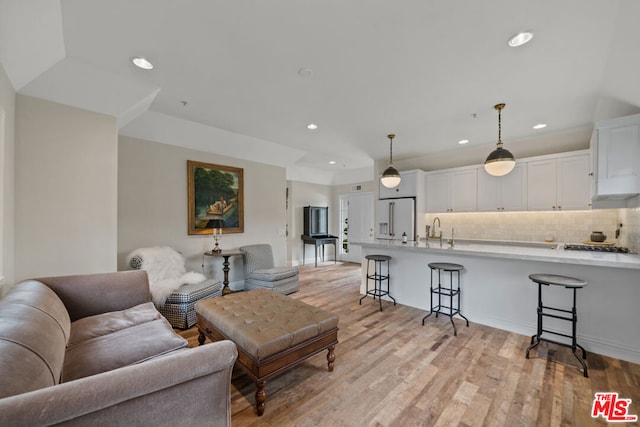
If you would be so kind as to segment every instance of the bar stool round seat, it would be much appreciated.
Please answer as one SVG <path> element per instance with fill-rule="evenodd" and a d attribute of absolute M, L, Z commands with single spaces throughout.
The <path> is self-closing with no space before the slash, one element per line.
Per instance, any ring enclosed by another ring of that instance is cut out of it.
<path fill-rule="evenodd" d="M 439 269 L 445 271 L 459 271 L 464 269 L 464 266 L 460 265 L 461 264 L 449 263 L 429 263 L 428 266 L 431 269 Z"/>
<path fill-rule="evenodd" d="M 583 280 L 571 277 L 559 275 L 549 274 L 529 274 L 529 279 L 537 283 L 547 285 L 555 285 L 562 286 L 568 288 L 581 288 L 586 286 L 587 282 Z"/>
<path fill-rule="evenodd" d="M 375 301 L 377 296 L 379 300 L 379 310 L 382 311 L 382 296 L 388 296 L 394 303 L 396 306 L 396 301 L 390 294 L 390 284 L 389 263 L 392 257 L 387 255 L 372 254 L 364 256 L 367 262 L 366 289 L 365 295 L 359 299 L 359 304 L 362 305 L 362 300 L 368 296 L 372 296 Z M 370 263 L 374 262 L 374 270 L 372 275 L 370 272 Z M 373 279 L 373 289 L 369 289 L 369 281 Z M 386 263 L 386 275 L 383 270 L 383 263 Z M 383 288 L 383 282 L 386 282 L 386 289 Z"/>
<path fill-rule="evenodd" d="M 542 341 L 550 342 L 559 345 L 571 348 L 574 355 L 582 366 L 584 377 L 588 377 L 588 369 L 585 361 L 587 357 L 586 350 L 577 343 L 577 319 L 576 296 L 577 290 L 587 286 L 587 281 L 580 279 L 561 275 L 538 273 L 538 274 L 529 274 L 528 278 L 538 285 L 537 329 L 537 333 L 531 337 L 531 342 L 526 351 L 526 357 L 528 360 L 530 351 L 534 348 Z M 573 294 L 573 306 L 569 309 L 553 307 L 544 305 L 542 298 L 542 285 L 548 286 L 552 285 L 556 286 L 560 286 L 571 290 Z M 572 330 L 571 335 L 559 332 L 544 329 L 543 322 L 544 316 L 571 322 L 572 326 Z M 570 344 L 553 340 L 542 336 L 544 334 L 550 334 L 572 339 Z M 555 313 L 567 313 L 571 316 L 564 316 Z M 582 353 L 582 358 L 577 353 L 577 349 L 580 349 Z"/>
<path fill-rule="evenodd" d="M 366 254 L 365 259 L 369 260 L 378 261 L 388 261 L 392 259 L 392 257 L 387 255 L 367 255 Z"/>
<path fill-rule="evenodd" d="M 460 311 L 460 274 L 464 266 L 456 263 L 438 262 L 428 264 L 431 276 L 430 293 L 430 311 L 422 320 L 423 327 L 426 319 L 434 313 L 436 318 L 441 314 L 449 317 L 454 330 L 454 336 L 457 336 L 457 328 L 453 320 L 454 315 L 458 315 L 464 319 L 468 328 L 470 322 Z M 441 275 L 442 272 L 449 273 L 449 287 L 443 286 Z M 438 283 L 434 286 L 434 272 L 437 272 L 437 277 Z M 457 279 L 457 285 L 454 289 L 454 272 Z M 434 304 L 434 296 L 437 296 L 437 304 Z M 444 305 L 448 302 L 448 306 Z"/>

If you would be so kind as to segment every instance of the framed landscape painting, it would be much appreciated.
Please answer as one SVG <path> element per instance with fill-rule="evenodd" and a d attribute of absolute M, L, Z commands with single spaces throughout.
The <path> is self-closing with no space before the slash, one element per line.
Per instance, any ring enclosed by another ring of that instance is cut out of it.
<path fill-rule="evenodd" d="M 214 228 L 219 229 L 224 233 L 244 233 L 243 168 L 238 168 L 187 160 L 188 176 L 188 235 L 212 234 Z"/>

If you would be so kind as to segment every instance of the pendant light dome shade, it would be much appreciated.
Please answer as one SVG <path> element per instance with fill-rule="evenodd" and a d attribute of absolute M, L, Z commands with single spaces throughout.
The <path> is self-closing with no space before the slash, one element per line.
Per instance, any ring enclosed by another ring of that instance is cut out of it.
<path fill-rule="evenodd" d="M 393 166 L 392 159 L 392 141 L 395 136 L 394 134 L 389 134 L 388 137 L 390 141 L 390 159 L 388 168 L 384 171 L 381 178 L 381 182 L 384 187 L 389 188 L 393 188 L 399 185 L 401 180 L 401 176 L 397 169 Z"/>
<path fill-rule="evenodd" d="M 512 153 L 503 148 L 503 144 L 501 140 L 501 111 L 505 106 L 504 102 L 493 107 L 498 111 L 498 123 L 499 127 L 498 132 L 498 137 L 497 148 L 489 154 L 485 162 L 484 166 L 487 173 L 493 176 L 504 176 L 511 172 L 515 166 L 516 160 Z"/>
<path fill-rule="evenodd" d="M 400 181 L 401 181 L 401 177 L 398 171 L 393 166 L 389 166 L 383 173 L 381 179 L 381 184 L 387 188 L 393 188 L 399 185 Z"/>

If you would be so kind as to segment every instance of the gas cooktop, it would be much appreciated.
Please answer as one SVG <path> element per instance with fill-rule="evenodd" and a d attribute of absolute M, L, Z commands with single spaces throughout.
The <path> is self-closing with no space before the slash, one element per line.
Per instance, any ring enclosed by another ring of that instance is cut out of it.
<path fill-rule="evenodd" d="M 565 250 L 571 250 L 592 251 L 599 252 L 622 253 L 628 253 L 630 252 L 629 248 L 615 246 L 601 245 L 572 244 L 565 244 L 564 247 Z"/>

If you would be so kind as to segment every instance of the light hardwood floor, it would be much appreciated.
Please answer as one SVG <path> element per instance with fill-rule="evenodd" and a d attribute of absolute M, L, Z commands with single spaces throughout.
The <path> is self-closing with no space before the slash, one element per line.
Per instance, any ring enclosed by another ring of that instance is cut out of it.
<path fill-rule="evenodd" d="M 317 267 L 302 266 L 300 277 L 301 289 L 291 297 L 338 314 L 340 319 L 334 372 L 327 372 L 326 351 L 266 383 L 267 397 L 265 415 L 257 417 L 254 407 L 255 386 L 246 376 L 237 371 L 232 382 L 232 426 L 241 426 L 577 426 L 608 425 L 604 418 L 592 419 L 590 415 L 595 392 L 617 391 L 620 397 L 632 399 L 630 413 L 640 415 L 640 365 L 589 353 L 588 360 L 590 378 L 584 378 L 569 349 L 543 342 L 528 361 L 524 355 L 530 338 L 470 322 L 468 329 L 462 320 L 457 320 L 458 336 L 454 337 L 448 317 L 430 318 L 423 327 L 420 322 L 426 311 L 383 301 L 383 313 L 378 310 L 378 302 L 369 297 L 359 306 L 360 265 L 326 263 Z M 197 329 L 194 327 L 181 333 L 193 347 L 197 345 Z"/>

